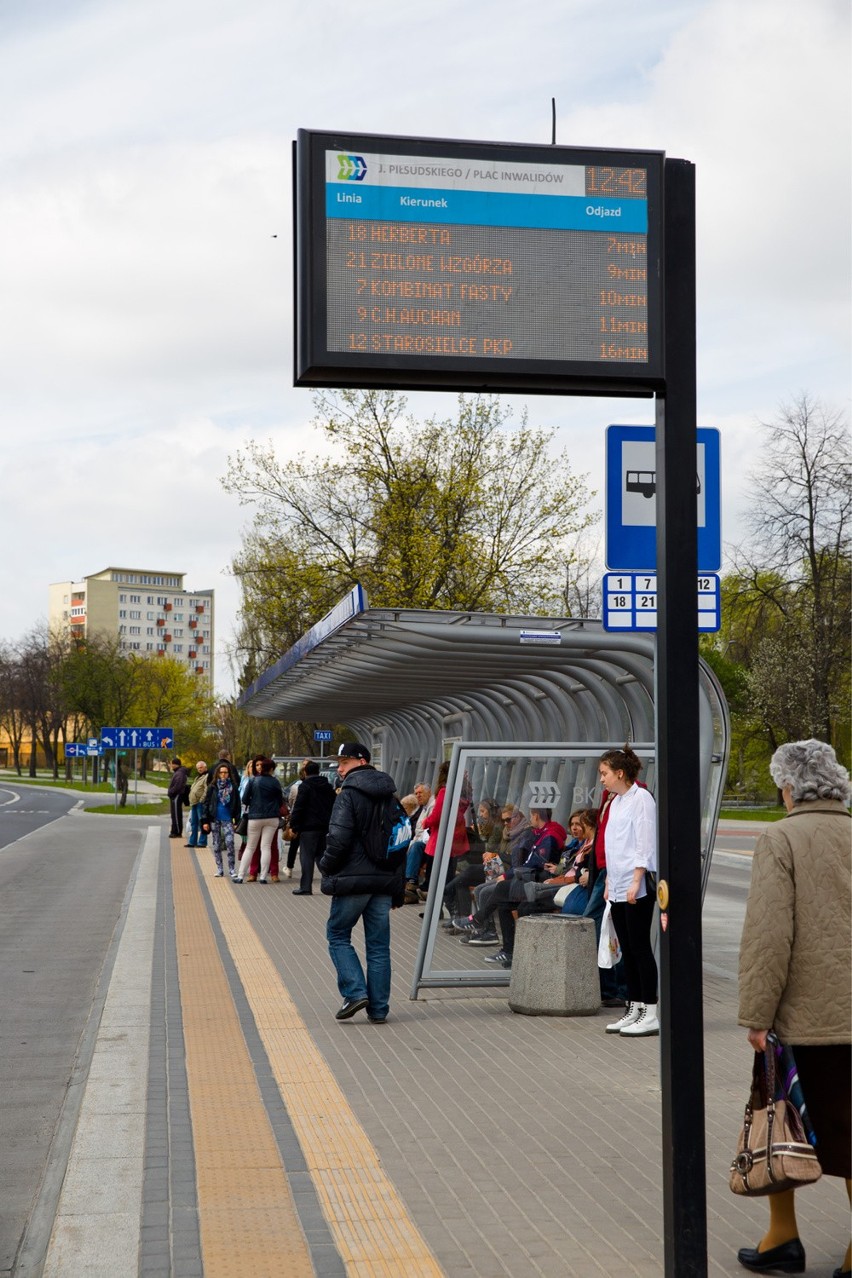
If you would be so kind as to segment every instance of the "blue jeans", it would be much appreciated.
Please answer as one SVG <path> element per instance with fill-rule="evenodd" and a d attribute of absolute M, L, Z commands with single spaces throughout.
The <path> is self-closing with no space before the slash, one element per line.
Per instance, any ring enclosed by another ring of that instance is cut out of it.
<path fill-rule="evenodd" d="M 406 860 L 405 878 L 407 882 L 417 882 L 421 868 L 425 859 L 425 843 L 419 840 L 410 844 Z"/>
<path fill-rule="evenodd" d="M 198 804 L 193 804 L 190 809 L 190 833 L 188 842 L 189 846 L 207 847 L 207 835 L 202 826 L 204 815 L 204 805 L 200 803 Z"/>
<path fill-rule="evenodd" d="M 332 899 L 326 932 L 330 957 L 336 969 L 339 992 L 344 999 L 355 1000 L 366 998 L 368 1016 L 380 1019 L 388 1016 L 391 976 L 390 943 L 390 921 L 391 895 L 360 894 L 347 896 L 336 896 Z M 367 969 L 366 980 L 360 960 L 351 942 L 351 933 L 359 918 L 363 920 Z"/>
<path fill-rule="evenodd" d="M 606 886 L 606 869 L 599 871 L 592 888 L 583 916 L 592 918 L 595 925 L 596 941 L 599 946 L 602 920 L 605 909 L 604 891 Z M 613 998 L 627 999 L 627 991 L 623 965 L 620 961 L 614 968 L 598 968 L 602 999 Z"/>

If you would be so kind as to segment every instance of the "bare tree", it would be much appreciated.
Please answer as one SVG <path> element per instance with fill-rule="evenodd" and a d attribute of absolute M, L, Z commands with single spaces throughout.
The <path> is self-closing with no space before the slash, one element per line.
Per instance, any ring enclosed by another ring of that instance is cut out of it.
<path fill-rule="evenodd" d="M 3 644 L 0 648 L 0 724 L 8 737 L 12 751 L 12 763 L 17 773 L 21 775 L 21 749 L 27 725 L 26 705 L 22 681 L 20 657 L 16 650 L 10 644 Z"/>
<path fill-rule="evenodd" d="M 752 706 L 763 722 L 772 745 L 789 737 L 814 735 L 838 745 L 838 731 L 848 720 L 850 641 L 850 519 L 852 515 L 849 426 L 844 414 L 803 393 L 780 409 L 777 420 L 761 423 L 765 442 L 763 458 L 749 477 L 754 489 L 747 541 L 736 551 L 737 603 L 751 620 L 752 645 L 748 657 Z"/>

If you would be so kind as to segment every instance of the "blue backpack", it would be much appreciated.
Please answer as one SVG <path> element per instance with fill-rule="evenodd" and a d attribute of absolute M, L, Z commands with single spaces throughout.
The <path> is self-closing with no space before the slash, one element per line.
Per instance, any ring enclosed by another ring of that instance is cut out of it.
<path fill-rule="evenodd" d="M 363 844 L 368 858 L 379 868 L 394 871 L 404 863 L 412 838 L 412 828 L 408 817 L 398 799 L 393 795 L 374 801 L 369 820 L 363 834 Z"/>

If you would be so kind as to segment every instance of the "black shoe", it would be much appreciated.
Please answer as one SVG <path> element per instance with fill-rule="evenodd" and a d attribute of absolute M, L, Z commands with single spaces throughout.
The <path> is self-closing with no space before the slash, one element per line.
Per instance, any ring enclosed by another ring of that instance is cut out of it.
<path fill-rule="evenodd" d="M 292 895 L 309 895 L 313 894 L 312 889 L 297 888 L 292 891 Z"/>
<path fill-rule="evenodd" d="M 738 1253 L 737 1259 L 742 1266 L 754 1272 L 801 1273 L 805 1272 L 805 1251 L 799 1239 L 795 1238 L 780 1245 L 762 1252 L 755 1248 L 742 1248 Z"/>
<path fill-rule="evenodd" d="M 839 1267 L 833 1271 L 832 1278 L 852 1278 L 852 1270 L 848 1269 L 842 1269 Z"/>
<path fill-rule="evenodd" d="M 382 1024 L 386 1023 L 387 1017 L 374 1017 L 368 1013 L 368 1021 L 374 1024 Z"/>
<path fill-rule="evenodd" d="M 610 997 L 606 998 L 602 998 L 601 1003 L 602 1007 L 607 1008 L 626 1008 L 626 1001 L 617 997 Z"/>
<path fill-rule="evenodd" d="M 339 1010 L 336 1014 L 336 1020 L 342 1020 L 349 1019 L 362 1009 L 366 1008 L 368 1001 L 366 997 L 359 999 L 345 999 Z"/>

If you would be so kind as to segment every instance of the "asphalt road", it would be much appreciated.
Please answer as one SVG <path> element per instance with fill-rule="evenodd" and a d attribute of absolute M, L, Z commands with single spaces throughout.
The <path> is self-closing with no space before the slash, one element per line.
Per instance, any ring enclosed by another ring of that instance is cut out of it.
<path fill-rule="evenodd" d="M 0 849 L 6 848 L 24 836 L 66 815 L 78 802 L 76 797 L 66 793 L 29 786 L 19 786 L 3 781 L 0 785 Z"/>
<path fill-rule="evenodd" d="M 51 1146 L 61 1126 L 65 1096 L 73 1096 L 77 1056 L 85 1057 L 86 1032 L 125 897 L 144 837 L 145 823 L 131 819 L 94 817 L 71 811 L 78 800 L 72 795 L 14 785 L 0 782 L 0 1080 L 0 1276 L 12 1273 L 27 1221 L 46 1169 L 52 1167 Z"/>

